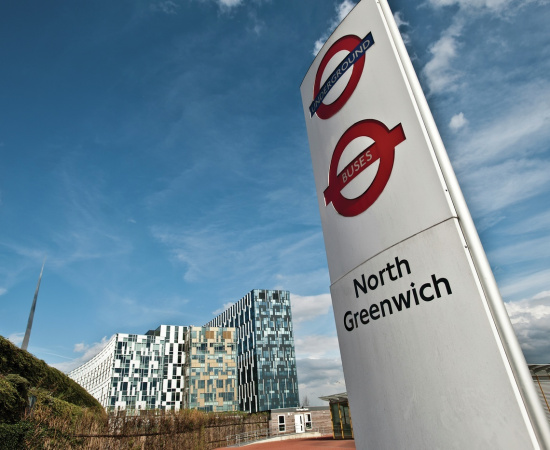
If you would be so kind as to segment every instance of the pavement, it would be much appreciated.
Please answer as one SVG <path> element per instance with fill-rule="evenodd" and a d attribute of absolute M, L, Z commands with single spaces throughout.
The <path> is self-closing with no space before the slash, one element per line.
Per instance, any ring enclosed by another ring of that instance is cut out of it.
<path fill-rule="evenodd" d="M 332 436 L 328 437 L 308 438 L 260 442 L 241 446 L 247 450 L 284 450 L 313 449 L 317 448 L 322 449 L 340 449 L 344 448 L 351 449 L 356 449 L 354 440 L 334 440 Z"/>

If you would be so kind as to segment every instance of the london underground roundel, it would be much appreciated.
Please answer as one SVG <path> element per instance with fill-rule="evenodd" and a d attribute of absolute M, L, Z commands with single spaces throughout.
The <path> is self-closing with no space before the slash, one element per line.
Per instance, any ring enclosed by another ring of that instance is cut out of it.
<path fill-rule="evenodd" d="M 324 193 L 325 203 L 327 207 L 331 202 L 336 210 L 341 216 L 350 217 L 356 216 L 367 210 L 378 199 L 388 182 L 393 168 L 395 153 L 395 147 L 406 139 L 401 123 L 390 130 L 381 122 L 373 119 L 367 119 L 354 124 L 342 135 L 335 148 L 330 164 L 328 178 L 329 184 Z M 380 161 L 378 169 L 373 181 L 363 193 L 356 198 L 350 199 L 343 196 L 341 191 L 361 173 L 378 160 Z M 371 138 L 375 142 L 360 153 L 338 173 L 339 162 L 347 146 L 355 139 L 364 136 Z"/>
<path fill-rule="evenodd" d="M 358 84 L 362 74 L 365 62 L 364 56 L 366 51 L 371 48 L 374 43 L 372 33 L 368 33 L 363 39 L 355 35 L 346 35 L 339 39 L 332 45 L 324 56 L 317 70 L 314 86 L 313 101 L 309 108 L 311 116 L 315 114 L 322 119 L 328 119 L 338 112 L 345 104 L 354 92 Z M 334 102 L 326 105 L 323 101 L 328 93 L 333 87 L 349 69 L 352 69 L 351 76 L 345 88 Z M 343 51 L 347 51 L 346 56 L 322 84 L 322 78 L 329 62 L 333 59 L 335 55 Z"/>

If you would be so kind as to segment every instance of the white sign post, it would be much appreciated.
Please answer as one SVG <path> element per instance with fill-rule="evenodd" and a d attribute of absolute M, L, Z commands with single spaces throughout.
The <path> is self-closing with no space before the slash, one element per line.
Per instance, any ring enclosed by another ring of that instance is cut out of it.
<path fill-rule="evenodd" d="M 329 267 L 333 304 L 357 448 L 386 449 L 484 448 L 519 449 L 550 447 L 550 430 L 469 213 L 411 63 L 386 0 L 362 0 L 343 21 L 316 57 L 302 84 L 301 89 Z"/>

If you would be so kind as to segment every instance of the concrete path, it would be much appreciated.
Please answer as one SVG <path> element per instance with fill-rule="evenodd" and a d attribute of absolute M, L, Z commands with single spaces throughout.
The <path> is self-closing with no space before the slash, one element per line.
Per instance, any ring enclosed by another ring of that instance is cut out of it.
<path fill-rule="evenodd" d="M 335 440 L 331 437 L 321 437 L 317 438 L 312 438 L 294 439 L 274 441 L 261 442 L 253 444 L 244 445 L 236 448 L 242 448 L 246 450 L 284 450 L 313 449 L 317 448 L 324 449 L 340 449 L 344 448 L 351 449 L 355 449 L 355 444 L 354 440 Z"/>

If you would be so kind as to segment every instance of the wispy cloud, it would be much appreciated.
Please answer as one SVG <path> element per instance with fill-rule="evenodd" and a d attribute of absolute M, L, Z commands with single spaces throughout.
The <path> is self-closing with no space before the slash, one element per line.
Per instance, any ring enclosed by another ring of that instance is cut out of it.
<path fill-rule="evenodd" d="M 326 41 L 334 30 L 342 20 L 346 17 L 348 13 L 352 10 L 356 3 L 357 2 L 349 0 L 345 0 L 340 3 L 336 4 L 335 9 L 336 15 L 331 21 L 328 28 L 325 32 L 314 44 L 314 48 L 312 52 L 315 57 Z"/>
<path fill-rule="evenodd" d="M 264 21 L 258 17 L 258 14 L 254 11 L 249 11 L 248 16 L 251 22 L 251 23 L 248 27 L 249 30 L 257 36 L 260 36 L 264 30 L 266 25 Z"/>
<path fill-rule="evenodd" d="M 171 0 L 163 0 L 159 1 L 154 1 L 150 6 L 151 11 L 160 12 L 170 15 L 177 14 L 178 10 L 180 7 L 179 1 Z M 234 8 L 243 4 L 245 0 L 213 0 L 219 7 L 221 11 L 228 11 Z"/>
<path fill-rule="evenodd" d="M 312 272 L 316 274 L 322 262 L 322 248 L 319 248 L 320 234 L 311 235 L 308 231 L 290 232 L 282 235 L 270 226 L 232 226 L 212 223 L 180 230 L 165 226 L 156 226 L 152 228 L 152 235 L 169 250 L 175 262 L 183 267 L 185 280 L 189 282 L 204 282 L 210 279 L 229 280 L 236 276 L 249 278 L 251 284 L 261 286 L 279 284 L 289 280 L 293 285 L 286 284 L 285 289 L 301 292 L 303 285 L 309 283 L 308 275 Z"/>
<path fill-rule="evenodd" d="M 150 7 L 152 11 L 162 12 L 162 13 L 170 15 L 177 14 L 177 11 L 179 7 L 179 5 L 175 2 L 171 0 L 164 0 L 151 4 L 151 6 Z"/>
<path fill-rule="evenodd" d="M 488 166 L 469 172 L 462 173 L 460 179 L 464 181 L 465 191 L 470 199 L 470 204 L 476 216 L 481 217 L 498 211 L 539 194 L 541 190 L 545 190 L 550 184 L 548 174 L 550 170 L 550 161 L 532 158 L 528 159 L 509 160 L 493 166 Z"/>
<path fill-rule="evenodd" d="M 536 260 L 548 257 L 548 250 L 550 247 L 550 236 L 544 236 L 530 239 L 524 239 L 520 241 L 515 240 L 507 245 L 502 245 L 489 253 L 489 257 L 496 262 L 504 264 L 507 262 L 513 262 L 514 264 L 521 263 L 528 261 L 536 261 Z"/>
<path fill-rule="evenodd" d="M 550 269 L 549 269 L 526 273 L 519 273 L 515 276 L 501 283 L 499 288 L 504 299 L 515 300 L 518 298 L 523 298 L 524 293 L 548 288 L 548 280 L 550 280 Z"/>
<path fill-rule="evenodd" d="M 435 7 L 440 7 L 451 6 L 455 5 L 461 8 L 479 9 L 485 9 L 493 11 L 503 11 L 512 4 L 528 3 L 529 0 L 517 2 L 512 0 L 427 0 L 431 5 Z"/>
<path fill-rule="evenodd" d="M 15 345 L 18 346 L 23 342 L 24 337 L 24 333 L 23 332 L 19 332 L 17 333 L 13 333 L 8 336 L 7 339 Z"/>
<path fill-rule="evenodd" d="M 451 138 L 448 146 L 453 164 L 475 217 L 479 219 L 494 216 L 502 216 L 501 211 L 508 207 L 523 202 L 545 191 L 550 184 L 548 173 L 550 166 L 545 154 L 550 137 L 550 113 L 547 106 L 550 102 L 550 83 L 535 81 L 511 87 L 505 97 L 496 99 L 494 111 L 490 119 L 481 118 L 467 126 L 458 127 L 463 121 L 458 118 L 454 128 L 455 134 Z M 492 224 L 499 222 L 491 219 Z"/>
<path fill-rule="evenodd" d="M 400 33 L 404 43 L 409 45 L 410 41 L 410 36 L 403 30 L 410 25 L 404 18 L 402 12 L 398 11 L 397 11 L 395 12 L 394 13 L 394 19 L 398 28 L 400 29 Z"/>
<path fill-rule="evenodd" d="M 494 110 L 490 120 L 484 120 L 477 124 L 477 128 L 466 137 L 460 148 L 460 152 L 454 160 L 455 167 L 460 170 L 511 158 L 515 159 L 533 155 L 544 151 L 550 138 L 550 111 L 548 107 L 550 103 L 550 82 L 536 80 L 510 86 L 506 96 L 495 98 Z"/>
<path fill-rule="evenodd" d="M 160 324 L 177 324 L 179 323 L 188 324 L 193 321 L 195 311 L 189 308 L 189 300 L 177 295 L 166 297 L 159 293 L 155 298 L 143 297 L 138 294 L 130 294 L 112 290 L 108 290 L 103 293 L 104 300 L 102 304 L 101 314 L 103 323 L 110 323 L 112 327 L 116 327 L 116 331 L 128 333 L 145 333 L 144 327 L 157 326 Z M 119 315 L 124 315 L 124 321 L 126 329 L 120 329 L 119 321 L 118 319 Z"/>
<path fill-rule="evenodd" d="M 508 233 L 516 235 L 538 232 L 550 231 L 550 210 L 539 213 L 524 218 L 514 225 L 507 229 Z"/>
<path fill-rule="evenodd" d="M 71 360 L 59 363 L 50 364 L 63 372 L 67 373 L 83 364 L 87 362 L 103 350 L 112 337 L 108 339 L 105 335 L 101 340 L 101 341 L 90 344 L 80 343 L 75 344 L 73 352 L 82 354 Z"/>
<path fill-rule="evenodd" d="M 56 247 L 48 261 L 55 265 L 63 265 L 85 260 L 95 259 L 128 253 L 131 249 L 131 245 L 120 230 L 112 225 L 112 219 L 107 211 L 114 211 L 111 195 L 107 193 L 107 186 L 101 182 L 101 174 L 97 174 L 94 183 L 75 174 L 71 168 L 72 162 L 67 161 L 59 168 L 57 173 L 60 181 L 59 190 L 64 193 L 60 198 L 63 213 L 65 217 L 65 226 L 62 231 L 54 232 L 52 239 Z"/>

